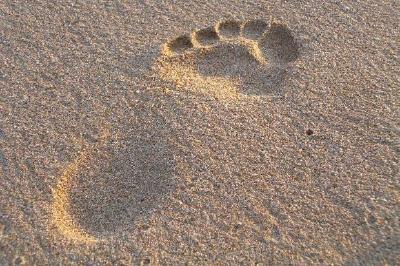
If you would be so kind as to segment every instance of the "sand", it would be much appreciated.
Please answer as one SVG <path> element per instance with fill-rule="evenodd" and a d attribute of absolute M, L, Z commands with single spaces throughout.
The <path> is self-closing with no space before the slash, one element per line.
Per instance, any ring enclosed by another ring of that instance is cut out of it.
<path fill-rule="evenodd" d="M 1 1 L 0 7 L 0 265 L 179 265 L 284 265 L 288 264 L 361 265 L 393 265 L 400 260 L 400 185 L 399 174 L 400 128 L 399 111 L 400 65 L 399 61 L 400 5 L 398 1 L 229 1 L 133 1 Z"/>

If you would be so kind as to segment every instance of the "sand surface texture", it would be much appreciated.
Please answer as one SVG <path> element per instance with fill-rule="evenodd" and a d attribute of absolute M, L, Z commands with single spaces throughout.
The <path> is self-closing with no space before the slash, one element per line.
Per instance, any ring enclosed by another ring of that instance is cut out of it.
<path fill-rule="evenodd" d="M 400 1 L 235 1 L 231 0 L 183 1 L 136 0 L 128 1 L 0 1 L 0 265 L 172 265 L 201 265 L 220 264 L 269 265 L 296 264 L 393 265 L 400 260 L 400 193 L 399 170 L 400 136 L 400 51 Z"/>

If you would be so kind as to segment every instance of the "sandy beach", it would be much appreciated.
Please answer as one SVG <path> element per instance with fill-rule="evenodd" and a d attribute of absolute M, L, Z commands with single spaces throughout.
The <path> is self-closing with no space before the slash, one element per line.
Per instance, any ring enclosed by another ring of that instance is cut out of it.
<path fill-rule="evenodd" d="M 0 265 L 396 265 L 400 260 L 400 111 L 400 1 L 320 1 L 310 0 L 288 1 L 236 1 L 232 0 L 186 1 L 131 0 L 127 1 L 0 1 Z"/>

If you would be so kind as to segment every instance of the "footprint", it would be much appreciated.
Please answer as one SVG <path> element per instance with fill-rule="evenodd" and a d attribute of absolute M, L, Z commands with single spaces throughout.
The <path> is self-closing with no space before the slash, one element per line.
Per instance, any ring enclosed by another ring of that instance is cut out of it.
<path fill-rule="evenodd" d="M 92 147 L 85 148 L 74 162 L 66 168 L 59 179 L 59 183 L 54 191 L 53 214 L 53 223 L 66 238 L 75 241 L 89 243 L 93 243 L 113 235 L 132 229 L 137 221 L 149 215 L 162 203 L 164 199 L 174 188 L 174 161 L 171 150 L 166 142 L 156 137 L 149 137 L 145 132 L 134 137 L 119 140 L 120 144 L 116 146 L 109 144 L 108 133 Z"/>
<path fill-rule="evenodd" d="M 284 78 L 288 65 L 299 58 L 299 46 L 288 27 L 276 22 L 269 23 L 263 20 L 254 20 L 243 22 L 230 20 L 220 22 L 213 27 L 204 28 L 190 34 L 182 35 L 164 44 L 162 55 L 156 65 L 162 78 L 169 80 L 189 88 L 197 88 L 222 94 L 263 95 L 279 92 L 284 84 Z"/>
<path fill-rule="evenodd" d="M 118 232 L 127 230 L 133 226 L 138 218 L 148 215 L 158 206 L 162 203 L 164 196 L 170 192 L 173 186 L 172 182 L 173 160 L 167 146 L 155 140 L 141 140 L 139 144 L 132 141 L 127 144 L 128 148 L 106 151 L 108 158 L 98 159 L 102 166 L 98 170 L 82 172 L 74 181 L 69 192 L 70 204 L 70 214 L 85 232 L 93 236 L 99 237 Z M 95 165 L 90 168 L 96 169 Z"/>

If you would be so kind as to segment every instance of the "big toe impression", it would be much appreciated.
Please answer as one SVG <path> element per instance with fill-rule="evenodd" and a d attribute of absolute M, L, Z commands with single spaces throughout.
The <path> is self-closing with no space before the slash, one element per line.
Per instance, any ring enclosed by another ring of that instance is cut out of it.
<path fill-rule="evenodd" d="M 286 64 L 294 61 L 299 57 L 298 45 L 289 29 L 285 25 L 273 23 L 263 39 L 260 44 L 260 48 L 264 51 L 265 55 L 274 63 L 281 64 Z"/>

